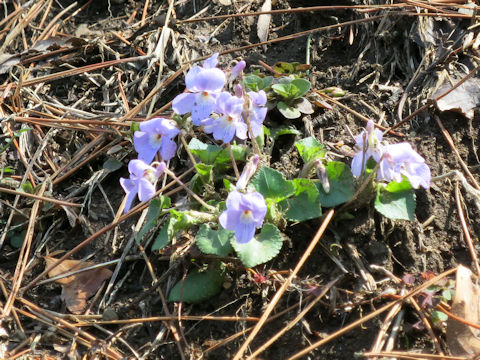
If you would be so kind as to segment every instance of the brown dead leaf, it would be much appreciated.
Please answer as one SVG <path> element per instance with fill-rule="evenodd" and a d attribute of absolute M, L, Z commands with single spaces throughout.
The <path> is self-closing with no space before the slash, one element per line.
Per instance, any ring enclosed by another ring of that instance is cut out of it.
<path fill-rule="evenodd" d="M 97 268 L 64 278 L 55 281 L 62 284 L 62 290 L 61 297 L 70 312 L 77 314 L 82 313 L 85 309 L 87 299 L 93 295 L 100 287 L 105 280 L 110 278 L 112 274 L 111 270 L 104 268 Z M 94 265 L 92 262 L 86 262 L 79 260 L 65 260 L 57 267 L 48 273 L 49 277 L 54 277 L 66 273 L 82 269 Z M 45 260 L 48 268 L 59 259 L 54 258 L 46 255 Z"/>
<path fill-rule="evenodd" d="M 271 14 L 262 14 L 258 16 L 257 29 L 257 35 L 261 42 L 264 42 L 268 40 L 269 29 L 270 25 L 271 18 Z M 264 4 L 262 6 L 260 11 L 262 12 L 271 11 L 271 0 L 265 0 Z M 266 45 L 263 45 L 264 49 L 266 50 Z"/>
<path fill-rule="evenodd" d="M 480 324 L 480 290 L 479 286 L 473 283 L 471 277 L 472 273 L 469 269 L 463 266 L 459 266 L 457 271 L 456 280 L 456 288 L 451 311 L 455 315 L 473 324 Z M 480 354 L 480 330 L 476 329 L 449 317 L 447 323 L 447 342 L 452 355 L 457 356 L 476 356 Z"/>
<path fill-rule="evenodd" d="M 441 112 L 446 111 L 452 111 L 457 112 L 469 119 L 472 120 L 474 115 L 474 109 L 480 105 L 480 79 L 474 77 L 467 80 L 448 94 L 436 102 L 436 106 Z M 445 82 L 433 95 L 434 99 L 452 88 L 450 82 Z"/>

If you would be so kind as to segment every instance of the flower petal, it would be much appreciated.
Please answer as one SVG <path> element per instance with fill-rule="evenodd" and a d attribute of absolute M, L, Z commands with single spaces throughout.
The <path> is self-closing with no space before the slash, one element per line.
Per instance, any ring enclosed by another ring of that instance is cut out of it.
<path fill-rule="evenodd" d="M 364 157 L 364 153 L 363 151 L 359 151 L 354 157 L 352 161 L 351 166 L 352 173 L 355 177 L 359 177 L 362 173 L 362 170 L 365 171 L 365 167 L 363 159 Z"/>
<path fill-rule="evenodd" d="M 216 67 L 218 63 L 218 59 L 219 53 L 214 53 L 214 54 L 205 60 L 203 64 L 203 68 L 207 69 L 208 68 L 212 68 Z"/>
<path fill-rule="evenodd" d="M 137 194 L 137 183 L 129 179 L 121 178 L 120 179 L 120 183 L 125 192 L 127 197 L 125 201 L 124 213 L 127 213 L 130 209 L 133 202 Z"/>
<path fill-rule="evenodd" d="M 150 163 L 154 158 L 162 143 L 153 143 L 151 140 L 151 134 L 141 131 L 136 131 L 134 134 L 134 147 L 138 154 L 138 158 L 146 162 L 146 163 Z"/>
<path fill-rule="evenodd" d="M 199 93 L 195 95 L 195 100 L 194 100 L 191 113 L 192 117 L 192 121 L 194 125 L 199 126 L 201 121 L 208 118 L 211 114 L 214 108 L 216 100 L 216 97 L 208 93 Z"/>
<path fill-rule="evenodd" d="M 153 184 L 151 183 L 146 179 L 143 178 L 138 181 L 138 194 L 139 200 L 143 202 L 149 200 L 154 196 L 155 192 L 155 188 Z"/>
<path fill-rule="evenodd" d="M 227 198 L 226 203 L 227 209 L 232 210 L 238 211 L 239 212 L 244 210 L 246 209 L 240 209 L 240 204 L 242 200 L 243 196 L 243 194 L 237 191 L 234 191 L 230 192 Z"/>
<path fill-rule="evenodd" d="M 259 228 L 263 225 L 263 221 L 265 217 L 267 212 L 267 208 L 264 196 L 257 192 L 253 192 L 251 193 L 247 193 L 246 195 L 249 199 L 252 205 L 251 210 L 252 212 L 253 222 L 256 227 Z"/>
<path fill-rule="evenodd" d="M 250 99 L 254 105 L 261 106 L 265 106 L 266 102 L 267 102 L 267 98 L 266 94 L 264 90 L 261 90 L 258 92 L 251 91 L 247 93 Z"/>
<path fill-rule="evenodd" d="M 247 243 L 254 237 L 255 233 L 255 226 L 253 222 L 245 222 L 239 221 L 236 226 L 235 229 L 235 235 L 237 242 L 243 244 Z"/>
<path fill-rule="evenodd" d="M 246 66 L 246 62 L 242 60 L 243 61 L 239 61 L 232 69 L 229 81 L 232 81 L 240 75 L 245 68 Z"/>
<path fill-rule="evenodd" d="M 221 120 L 221 117 L 217 122 L 213 132 L 213 136 L 216 140 L 220 140 L 226 143 L 228 143 L 233 140 L 236 130 L 235 124 L 232 122 L 234 121 L 230 122 L 227 120 Z"/>
<path fill-rule="evenodd" d="M 147 164 L 143 161 L 138 159 L 131 159 L 128 165 L 128 169 L 130 173 L 131 174 L 135 176 L 133 177 L 139 178 L 143 177 L 145 171 L 152 168 Z"/>
<path fill-rule="evenodd" d="M 248 127 L 247 124 L 240 120 L 238 122 L 237 120 L 235 125 L 236 135 L 238 138 L 243 140 L 247 138 Z"/>
<path fill-rule="evenodd" d="M 187 90 L 192 91 L 194 91 L 196 78 L 198 75 L 203 69 L 203 68 L 199 66 L 195 66 L 189 70 L 185 76 L 185 82 Z"/>
<path fill-rule="evenodd" d="M 173 141 L 172 140 L 165 137 L 165 138 L 162 139 L 160 150 L 160 154 L 162 158 L 162 160 L 167 161 L 174 157 L 177 149 L 177 144 Z"/>
<path fill-rule="evenodd" d="M 172 109 L 173 109 L 175 113 L 182 115 L 191 112 L 196 96 L 196 94 L 188 93 L 183 93 L 178 95 L 173 99 L 172 104 Z"/>
<path fill-rule="evenodd" d="M 196 92 L 209 91 L 216 92 L 220 92 L 223 88 L 225 84 L 226 80 L 225 73 L 221 70 L 217 68 L 210 68 L 208 69 L 203 69 L 195 74 L 194 78 L 189 80 L 187 87 L 189 91 Z"/>

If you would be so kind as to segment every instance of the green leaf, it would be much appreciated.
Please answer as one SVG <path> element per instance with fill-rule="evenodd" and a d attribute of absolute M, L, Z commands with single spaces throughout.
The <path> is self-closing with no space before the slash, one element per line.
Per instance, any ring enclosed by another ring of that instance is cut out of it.
<path fill-rule="evenodd" d="M 262 78 L 263 82 L 263 89 L 266 90 L 272 85 L 274 78 L 273 76 L 266 76 Z"/>
<path fill-rule="evenodd" d="M 286 210 L 285 216 L 288 220 L 298 222 L 320 217 L 322 214 L 321 204 L 319 198 L 319 192 L 313 181 L 306 179 L 295 179 L 292 180 L 295 187 L 295 197 L 283 201 L 279 204 L 285 212 Z"/>
<path fill-rule="evenodd" d="M 322 214 L 321 204 L 317 197 L 317 199 L 313 200 L 309 197 L 307 192 L 304 192 L 299 195 L 291 199 L 284 200 L 287 202 L 288 209 L 284 216 L 291 221 L 299 222 L 320 217 Z"/>
<path fill-rule="evenodd" d="M 166 208 L 171 206 L 171 201 L 169 197 L 163 195 L 158 198 L 153 199 L 150 203 L 145 223 L 137 235 L 136 238 L 137 243 L 140 243 L 144 236 L 156 225 L 162 209 Z"/>
<path fill-rule="evenodd" d="M 220 266 L 217 268 L 209 268 L 203 272 L 198 269 L 195 269 L 187 275 L 184 281 L 180 280 L 171 290 L 168 299 L 169 302 L 173 302 L 182 301 L 188 303 L 197 303 L 208 299 L 219 293 L 223 285 L 225 274 L 225 270 L 224 266 Z"/>
<path fill-rule="evenodd" d="M 327 163 L 326 169 L 330 185 L 330 190 L 327 194 L 321 184 L 317 183 L 316 185 L 320 195 L 320 201 L 323 207 L 333 207 L 346 202 L 354 195 L 354 179 L 350 169 L 347 165 L 341 162 L 332 161 Z"/>
<path fill-rule="evenodd" d="M 224 257 L 233 251 L 230 242 L 235 239 L 234 232 L 222 229 L 216 231 L 211 229 L 208 225 L 204 224 L 200 226 L 200 227 L 195 239 L 197 245 L 203 253 L 216 255 Z"/>
<path fill-rule="evenodd" d="M 236 189 L 235 185 L 231 183 L 228 179 L 224 178 L 223 179 L 224 186 L 228 193 L 229 192 L 230 192 Z"/>
<path fill-rule="evenodd" d="M 266 262 L 270 260 L 280 252 L 283 240 L 280 230 L 275 226 L 269 223 L 265 223 L 262 228 L 261 233 L 247 243 L 243 244 L 238 243 L 234 238 L 231 243 L 239 258 L 246 267 L 253 267 Z"/>
<path fill-rule="evenodd" d="M 256 191 L 260 192 L 265 198 L 274 200 L 276 202 L 282 201 L 295 193 L 295 188 L 292 182 L 285 179 L 282 173 L 268 167 L 262 166 L 257 172 L 250 182 L 250 185 L 254 187 Z"/>
<path fill-rule="evenodd" d="M 281 101 L 277 103 L 277 107 L 279 111 L 285 118 L 290 119 L 295 119 L 300 117 L 301 116 L 301 112 L 297 109 Z"/>
<path fill-rule="evenodd" d="M 202 142 L 195 138 L 192 138 L 188 146 L 189 150 L 196 156 L 205 164 L 213 164 L 215 160 L 220 153 L 223 149 L 217 145 L 212 145 L 206 144 Z"/>
<path fill-rule="evenodd" d="M 216 158 L 214 162 L 214 167 L 219 171 L 223 171 L 230 167 L 232 162 L 229 150 L 223 148 Z M 247 154 L 247 150 L 246 147 L 238 145 L 231 145 L 232 151 L 235 161 L 240 162 L 244 162 Z"/>
<path fill-rule="evenodd" d="M 448 320 L 448 315 L 440 311 L 436 310 L 432 311 L 432 317 L 434 321 L 440 321 L 444 322 Z"/>
<path fill-rule="evenodd" d="M 32 194 L 34 193 L 34 189 L 30 181 L 24 182 L 26 183 L 21 184 L 20 188 L 17 189 L 17 191 L 19 191 Z"/>
<path fill-rule="evenodd" d="M 378 186 L 377 194 L 375 202 L 375 209 L 383 215 L 393 220 L 408 220 L 413 221 L 414 219 L 416 203 L 414 191 L 412 189 L 394 192 L 390 192 L 381 186 Z"/>
<path fill-rule="evenodd" d="M 403 177 L 403 178 L 402 182 L 398 183 L 394 181 L 393 181 L 386 185 L 385 190 L 392 193 L 407 191 L 412 189 L 412 187 L 409 181 L 406 177 Z"/>
<path fill-rule="evenodd" d="M 152 245 L 152 251 L 157 251 L 161 250 L 166 246 L 167 246 L 170 240 L 169 236 L 168 235 L 168 229 L 170 221 L 170 219 L 165 222 L 165 223 L 158 235 L 155 239 Z"/>
<path fill-rule="evenodd" d="M 108 171 L 113 172 L 123 167 L 123 162 L 120 161 L 114 158 L 108 158 L 103 164 L 103 169 L 104 169 Z"/>
<path fill-rule="evenodd" d="M 270 137 L 275 140 L 279 137 L 283 135 L 301 135 L 301 132 L 294 127 L 292 126 L 281 126 L 279 127 L 270 129 L 271 133 Z"/>
<path fill-rule="evenodd" d="M 18 249 L 22 247 L 26 234 L 26 230 L 24 230 L 20 232 L 14 232 L 14 236 L 13 234 L 10 238 L 10 245 L 13 247 Z"/>
<path fill-rule="evenodd" d="M 265 145 L 265 130 L 266 128 L 263 124 L 260 132 L 255 139 L 260 149 L 263 149 Z"/>
<path fill-rule="evenodd" d="M 255 91 L 256 92 L 263 89 L 264 87 L 264 82 L 262 78 L 258 76 L 253 74 L 249 74 L 244 77 L 244 84 L 247 90 Z"/>
<path fill-rule="evenodd" d="M 139 124 L 138 122 L 132 122 L 130 126 L 130 133 L 133 135 L 135 131 L 140 131 Z"/>
<path fill-rule="evenodd" d="M 454 290 L 450 289 L 446 289 L 442 291 L 442 295 L 441 295 L 444 301 L 451 301 L 454 295 Z"/>
<path fill-rule="evenodd" d="M 213 182 L 213 165 L 209 165 L 202 163 L 200 163 L 195 165 L 195 169 L 197 170 L 197 174 L 199 175 L 199 179 L 205 184 L 209 184 Z"/>
<path fill-rule="evenodd" d="M 213 222 L 217 220 L 217 216 L 213 214 L 190 210 L 180 212 L 173 209 L 170 212 L 170 216 L 152 245 L 152 250 L 159 250 L 166 246 L 173 237 L 181 231 L 189 228 L 194 225 L 210 222 Z"/>
<path fill-rule="evenodd" d="M 292 85 L 290 81 L 289 83 L 281 83 L 275 84 L 271 87 L 273 91 L 274 92 L 279 95 L 286 99 L 292 99 L 298 93 L 298 89 L 293 85 Z"/>
<path fill-rule="evenodd" d="M 298 90 L 298 91 L 293 98 L 298 99 L 304 96 L 311 88 L 311 84 L 308 80 L 299 78 L 292 80 L 291 84 L 295 86 Z"/>
<path fill-rule="evenodd" d="M 215 221 L 216 219 L 215 215 L 191 210 L 180 212 L 172 209 L 170 212 L 170 219 L 168 227 L 168 233 L 169 239 L 172 239 L 177 233 L 190 227 L 197 224 L 205 223 L 211 221 Z"/>
<path fill-rule="evenodd" d="M 317 158 L 323 159 L 327 151 L 322 143 L 318 142 L 314 137 L 308 137 L 298 141 L 295 145 L 300 155 L 305 163 L 306 163 Z"/>
<path fill-rule="evenodd" d="M 274 70 L 281 74 L 290 74 L 294 73 L 295 69 L 295 64 L 299 64 L 298 63 L 278 62 L 273 65 Z"/>

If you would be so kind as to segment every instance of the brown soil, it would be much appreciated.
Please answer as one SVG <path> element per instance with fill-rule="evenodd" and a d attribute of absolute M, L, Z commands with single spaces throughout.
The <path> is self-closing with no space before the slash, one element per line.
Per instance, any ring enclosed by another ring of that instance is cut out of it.
<path fill-rule="evenodd" d="M 412 222 L 390 221 L 374 211 L 371 203 L 349 211 L 350 217 L 337 216 L 295 280 L 275 308 L 278 312 L 302 300 L 314 290 L 343 273 L 327 254 L 328 250 L 348 271 L 322 301 L 311 310 L 304 319 L 261 355 L 261 359 L 284 359 L 389 302 L 391 298 L 378 296 L 386 289 L 394 289 L 398 295 L 403 285 L 384 280 L 386 275 L 370 265 L 379 266 L 401 278 L 406 273 L 416 276 L 418 286 L 429 271 L 438 274 L 459 264 L 473 267 L 457 213 L 454 178 L 435 182 L 430 190 L 417 190 L 416 219 Z M 396 124 L 398 103 L 424 53 L 424 48 L 410 40 L 417 17 L 391 16 L 378 34 L 381 20 L 314 33 L 311 39 L 311 68 L 309 78 L 316 90 L 336 85 L 347 92 L 340 102 L 365 116 L 388 126 Z M 65 198 L 76 191 L 75 202 L 88 205 L 72 228 L 62 208 L 40 210 L 31 256 L 34 260 L 25 275 L 23 286 L 44 270 L 42 256 L 57 250 L 68 251 L 111 222 L 123 198 L 118 178 L 127 175 L 126 163 L 135 156 L 130 143 L 125 142 L 125 155 L 119 158 L 125 166 L 100 178 L 101 186 L 81 188 L 102 166 L 108 156 L 101 154 L 54 187 L 51 196 Z M 58 32 L 85 38 L 89 45 L 32 64 L 30 79 L 68 69 L 65 64 L 77 67 L 130 56 L 137 56 L 135 48 L 146 50 L 155 45 L 163 19 L 153 19 L 143 28 L 138 25 L 145 1 L 95 1 L 60 25 Z M 95 76 L 75 75 L 38 86 L 41 100 L 71 106 L 79 100 L 77 109 L 96 115 L 99 120 L 115 120 L 126 113 L 121 105 L 104 105 L 116 101 L 119 91 L 117 77 L 118 71 L 132 87 L 126 90 L 130 110 L 147 96 L 157 83 L 157 71 L 149 72 L 145 61 L 117 65 L 94 71 Z M 204 259 L 194 246 L 186 254 L 178 251 L 194 237 L 196 228 L 177 237 L 177 244 L 168 246 L 162 253 L 145 251 L 161 286 L 152 288 L 152 279 L 143 259 L 128 261 L 121 269 L 116 282 L 124 280 L 110 305 L 120 319 L 165 315 L 158 289 L 165 291 L 193 267 L 192 262 Z M 228 20 L 214 20 L 183 24 L 178 22 L 203 9 L 202 17 L 249 11 L 260 11 L 260 2 L 233 1 L 233 5 L 223 5 L 218 1 L 179 1 L 175 8 L 174 38 L 182 45 L 175 49 L 191 59 L 258 42 L 255 17 L 241 17 Z M 456 113 L 440 113 L 432 108 L 399 127 L 402 137 L 386 136 L 393 141 L 409 141 L 426 160 L 435 176 L 462 169 L 433 117 L 439 116 L 474 176 L 478 176 L 477 137 L 480 126 L 478 114 L 470 121 Z M 346 129 L 358 134 L 364 122 L 344 109 L 334 106 L 332 110 L 319 109 L 302 120 L 287 121 L 273 111 L 265 123 L 270 127 L 291 124 L 303 133 L 301 137 L 285 136 L 275 144 L 271 167 L 281 171 L 290 179 L 297 176 L 303 164 L 294 145 L 296 140 L 312 134 L 336 154 L 347 154 L 343 161 L 349 162 L 353 142 Z M 237 261 L 228 261 L 227 281 L 221 293 L 211 300 L 195 305 L 182 304 L 182 315 L 260 316 L 280 286 L 282 278 L 270 275 L 260 284 Z M 174 337 L 162 321 L 135 325 L 106 325 L 103 330 L 92 327 L 85 328 L 98 339 L 110 341 L 112 332 L 117 334 L 126 342 L 116 341 L 112 345 L 128 357 L 132 356 L 131 346 L 141 356 L 155 343 L 155 347 L 146 359 L 181 359 Z M 185 358 L 231 359 L 245 340 L 244 336 L 206 353 L 210 345 L 252 325 L 244 322 L 212 321 L 182 321 L 181 326 Z M 41 335 L 33 351 L 24 356 L 61 358 L 69 353 L 74 358 L 100 351 L 99 347 L 70 349 L 68 339 L 41 322 L 19 315 L 24 332 L 20 330 L 12 316 L 0 318 L 1 341 L 11 350 L 27 337 Z M 305 63 L 308 39 L 304 37 L 268 44 L 266 52 L 261 46 L 220 56 L 220 64 L 225 67 L 234 59 L 246 59 L 250 71 L 257 69 L 266 72 L 259 60 L 271 65 L 278 61 Z M 311 352 L 310 359 L 352 359 L 371 349 L 384 318 L 383 314 Z M 366 15 L 338 8 L 338 10 L 272 15 L 270 40 L 301 31 L 362 18 Z M 294 268 L 323 220 L 318 219 L 299 224 L 289 224 L 284 231 L 287 239 L 280 256 L 255 270 L 263 274 L 287 272 Z M 135 218 L 122 223 L 111 235 L 102 235 L 74 255 L 77 260 L 91 255 L 90 260 L 99 263 L 119 258 L 131 236 Z M 393 349 L 404 351 L 436 353 L 427 331 L 413 326 L 421 319 L 415 309 L 405 304 L 405 317 Z M 56 164 L 65 164 L 97 135 L 93 132 L 58 128 L 53 133 L 48 146 Z M 41 308 L 62 313 L 69 313 L 58 299 L 62 288 L 54 282 L 30 289 L 22 296 Z M 403 113 L 404 117 L 420 107 L 441 66 L 448 66 L 446 61 L 421 78 L 410 92 Z M 7 239 L 0 254 L 0 278 L 10 292 L 19 252 Z M 250 347 L 255 350 L 298 314 L 296 309 L 264 326 Z M 14 175 L 23 176 L 26 170 L 13 146 L 0 155 L 0 169 L 10 165 Z M 468 224 L 474 239 L 480 230 L 480 214 L 472 198 L 463 191 Z M 179 77 L 160 92 L 153 109 L 158 110 L 184 89 L 183 78 Z M 378 282 L 377 289 L 368 289 L 349 251 L 348 246 L 356 248 L 363 264 Z M 180 68 L 171 41 L 166 49 L 163 80 Z M 0 224 L 6 225 L 15 196 L 1 193 Z M 324 1 L 297 1 L 277 0 L 273 9 L 331 4 Z M 21 68 L 13 67 L 0 76 L 0 85 L 15 82 L 13 77 L 26 72 L 30 62 Z M 20 115 L 13 95 L 7 97 L 2 105 L 4 116 Z M 47 25 L 70 2 L 54 0 L 45 21 Z M 20 92 L 19 107 L 28 109 L 37 102 L 26 88 Z M 166 1 L 150 1 L 148 16 L 166 13 Z M 172 167 L 179 175 L 190 165 L 183 150 L 181 159 L 172 161 Z M 5 48 L 7 54 L 20 54 L 24 49 L 20 37 Z M 446 353 L 445 324 L 438 324 L 433 330 Z M 29 214 L 33 201 L 21 198 L 16 209 Z M 104 145 L 125 139 L 127 134 L 111 133 L 106 136 Z M 119 41 L 111 32 L 137 35 L 129 38 L 130 47 Z M 26 140 L 32 157 L 39 145 L 38 139 L 31 137 Z M 27 218 L 17 214 L 10 226 L 25 222 L 14 231 L 26 228 Z M 128 120 L 140 121 L 147 117 L 148 106 Z M 25 29 L 26 42 L 39 33 L 28 25 Z M 89 314 L 104 314 L 97 301 Z M 220 26 L 213 40 L 208 44 L 202 41 Z M 13 131 L 20 130 L 20 122 L 9 121 Z M 125 22 L 135 10 L 138 14 L 129 25 Z M 464 29 L 470 24 L 455 20 L 457 27 Z M 177 313 L 178 305 L 169 304 L 171 313 Z M 178 193 L 172 199 L 179 202 L 185 194 Z M 141 255 L 135 244 L 130 254 Z M 339 1 L 337 5 L 353 5 L 351 1 Z M 8 3 L 5 8 L 9 14 L 15 9 Z M 33 131 L 49 131 L 43 125 Z M 48 240 L 46 247 L 38 248 L 43 240 Z M 450 62 L 461 62 L 460 54 Z M 0 296 L 2 309 L 7 300 Z M 434 220 L 422 226 L 433 214 Z M 43 159 L 39 167 L 48 168 Z"/>

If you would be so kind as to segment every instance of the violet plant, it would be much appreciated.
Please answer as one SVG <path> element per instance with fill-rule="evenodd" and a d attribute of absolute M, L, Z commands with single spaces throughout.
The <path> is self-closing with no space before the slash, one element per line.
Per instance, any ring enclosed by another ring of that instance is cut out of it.
<path fill-rule="evenodd" d="M 288 221 L 299 222 L 317 218 L 322 215 L 322 208 L 336 206 L 350 201 L 363 181 L 375 168 L 374 187 L 377 192 L 375 207 L 382 214 L 392 219 L 413 219 L 416 198 L 412 190 L 421 187 L 428 188 L 430 181 L 430 171 L 424 160 L 408 143 L 390 144 L 384 140 L 382 132 L 374 128 L 374 121 L 369 121 L 365 129 L 355 139 L 357 151 L 350 166 L 343 162 L 330 160 L 326 148 L 313 137 L 297 140 L 295 145 L 304 163 L 304 167 L 297 178 L 289 180 L 280 172 L 262 164 L 259 152 L 272 150 L 264 146 L 264 136 L 269 136 L 272 144 L 279 135 L 297 135 L 301 133 L 291 126 L 267 129 L 264 124 L 268 110 L 280 103 L 278 96 L 290 107 L 305 103 L 311 85 L 308 81 L 290 73 L 280 79 L 242 74 L 246 66 L 243 60 L 227 71 L 218 68 L 218 54 L 214 54 L 200 66 L 194 66 L 185 76 L 186 91 L 172 100 L 172 118 L 154 118 L 139 124 L 133 135 L 133 143 L 139 158 L 131 160 L 128 167 L 130 178 L 120 178 L 120 183 L 126 194 L 125 212 L 129 211 L 136 196 L 141 201 L 151 200 L 146 223 L 140 232 L 139 241 L 151 232 L 160 217 L 165 221 L 152 246 L 152 250 L 161 250 L 183 230 L 199 225 L 194 242 L 202 252 L 223 257 L 235 252 L 246 267 L 253 267 L 271 260 L 280 252 L 284 240 L 280 229 L 284 229 Z M 200 301 L 220 290 L 225 267 L 224 263 L 216 262 L 205 272 L 197 271 L 172 290 L 169 299 L 177 302 L 181 293 L 188 302 Z M 197 172 L 190 180 L 190 184 L 187 188 L 166 165 L 177 153 L 176 137 L 181 131 L 192 138 L 186 147 Z M 192 202 L 172 205 L 170 199 L 165 196 L 155 197 L 157 180 L 163 174 L 171 177 L 192 195 Z M 201 142 L 194 134 L 197 129 L 214 138 L 210 143 Z M 243 163 L 243 170 L 240 175 L 237 167 Z M 261 149 L 252 146 L 257 140 Z M 287 111 L 303 111 L 298 107 Z M 203 292 L 195 294 L 200 286 Z M 310 111 L 310 103 L 304 109 Z M 237 175 L 232 176 L 232 167 Z"/>
<path fill-rule="evenodd" d="M 355 138 L 358 151 L 352 162 L 352 173 L 359 178 L 367 169 L 367 164 L 370 159 L 374 160 L 377 170 L 376 174 L 377 194 L 374 207 L 385 216 L 395 220 L 400 219 L 413 220 L 415 207 L 415 195 L 412 189 L 417 189 L 421 186 L 426 189 L 430 187 L 431 172 L 423 157 L 416 152 L 409 143 L 405 142 L 394 144 L 382 141 L 383 135 L 379 130 L 374 128 L 373 120 L 369 120 L 365 129 Z"/>

